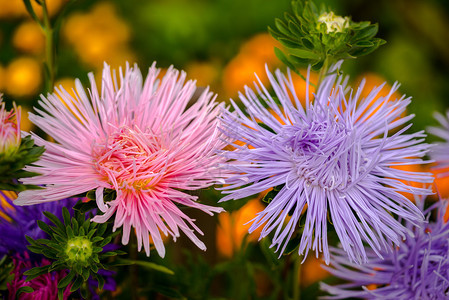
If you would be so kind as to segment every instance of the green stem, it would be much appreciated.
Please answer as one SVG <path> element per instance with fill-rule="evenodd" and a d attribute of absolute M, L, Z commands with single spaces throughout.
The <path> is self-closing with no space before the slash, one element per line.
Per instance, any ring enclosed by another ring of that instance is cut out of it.
<path fill-rule="evenodd" d="M 138 298 L 138 265 L 136 264 L 131 264 L 130 267 L 131 295 L 131 299 L 133 300 L 137 300 Z M 129 244 L 130 256 L 131 260 L 136 261 L 138 260 L 138 254 L 136 242 L 136 238 L 134 234 L 131 234 L 130 242 Z"/>
<path fill-rule="evenodd" d="M 301 296 L 300 288 L 301 272 L 301 258 L 299 255 L 295 255 L 295 258 L 293 268 L 293 278 L 292 282 L 293 294 L 293 300 L 300 300 Z"/>
<path fill-rule="evenodd" d="M 43 29 L 46 41 L 45 50 L 45 65 L 46 69 L 45 71 L 46 81 L 45 92 L 48 93 L 52 91 L 54 86 L 55 76 L 55 55 L 54 34 L 54 30 L 51 24 L 46 3 L 46 0 L 42 0 L 43 20 Z"/>
<path fill-rule="evenodd" d="M 318 90 L 322 82 L 328 73 L 328 71 L 330 64 L 330 58 L 327 56 L 320 71 L 317 86 L 317 90 Z"/>

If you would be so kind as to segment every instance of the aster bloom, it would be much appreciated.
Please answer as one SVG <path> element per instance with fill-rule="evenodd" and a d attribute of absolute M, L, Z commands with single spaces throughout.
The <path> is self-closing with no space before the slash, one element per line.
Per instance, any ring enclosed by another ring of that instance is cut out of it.
<path fill-rule="evenodd" d="M 58 299 L 58 291 L 57 284 L 65 277 L 67 272 L 65 270 L 43 274 L 29 281 L 26 281 L 26 277 L 23 273 L 36 265 L 29 258 L 28 253 L 25 252 L 23 256 L 18 255 L 13 259 L 14 263 L 14 269 L 12 273 L 15 277 L 7 284 L 8 292 L 8 299 L 11 300 L 16 299 L 16 294 L 19 289 L 27 286 L 32 288 L 34 292 L 28 293 L 21 293 L 19 299 L 26 300 L 37 300 Z M 62 292 L 62 299 L 68 299 L 70 294 L 70 285 Z M 37 266 L 42 266 L 50 264 L 49 260 L 42 259 Z"/>
<path fill-rule="evenodd" d="M 424 132 L 404 133 L 412 124 L 404 126 L 413 116 L 401 117 L 411 98 L 392 99 L 391 95 L 399 88 L 396 83 L 386 97 L 376 97 L 382 86 L 372 90 L 367 98 L 360 97 L 364 82 L 354 91 L 347 89 L 344 78 L 336 75 L 337 65 L 319 86 L 313 104 L 305 92 L 307 107 L 303 108 L 293 86 L 290 74 L 286 77 L 278 70 L 274 76 L 267 70 L 275 97 L 260 83 L 255 85 L 257 93 L 245 86 L 245 95 L 239 94 L 246 111 L 241 110 L 236 103 L 232 102 L 235 112 L 224 111 L 222 118 L 223 131 L 231 139 L 247 143 L 240 147 L 238 142 L 232 145 L 237 149 L 223 152 L 223 156 L 230 161 L 222 167 L 233 173 L 225 179 L 224 193 L 228 194 L 221 201 L 243 198 L 273 188 L 278 191 L 267 207 L 253 218 L 249 233 L 262 226 L 261 239 L 273 232 L 272 245 L 282 253 L 291 237 L 299 232 L 299 220 L 305 217 L 298 253 L 307 255 L 310 249 L 323 253 L 326 263 L 330 263 L 327 236 L 327 219 L 333 224 L 344 250 L 352 261 L 361 262 L 367 260 L 364 241 L 381 257 L 380 249 L 389 249 L 392 242 L 399 245 L 409 230 L 397 221 L 391 213 L 415 223 L 423 219 L 422 213 L 401 192 L 416 194 L 427 194 L 431 192 L 424 188 L 410 186 L 403 182 L 432 182 L 431 173 L 409 172 L 392 168 L 392 166 L 424 163 L 420 158 L 427 152 L 428 144 L 422 144 Z"/>
<path fill-rule="evenodd" d="M 37 220 L 40 220 L 49 223 L 43 214 L 44 210 L 50 212 L 62 219 L 61 210 L 62 206 L 68 206 L 75 200 L 71 199 L 67 199 L 57 202 L 44 203 L 33 206 L 24 207 L 15 205 L 14 200 L 16 197 L 16 193 L 7 191 L 0 191 L 1 206 L 0 207 L 0 257 L 6 254 L 21 254 L 28 250 L 26 247 L 28 243 L 25 238 L 26 234 L 34 239 L 46 238 L 46 233 L 39 228 L 36 224 Z M 32 255 L 33 260 L 36 256 Z"/>
<path fill-rule="evenodd" d="M 0 153 L 7 156 L 14 153 L 18 149 L 20 145 L 21 138 L 20 123 L 21 109 L 14 104 L 14 108 L 10 111 L 6 110 L 4 101 L 2 103 L 2 94 L 0 94 Z"/>
<path fill-rule="evenodd" d="M 61 87 L 56 92 L 39 102 L 44 110 L 36 109 L 38 114 L 30 114 L 30 120 L 55 139 L 55 143 L 48 142 L 33 134 L 37 144 L 45 146 L 46 152 L 36 164 L 25 169 L 42 174 L 22 182 L 43 185 L 46 189 L 37 191 L 27 191 L 20 193 L 16 203 L 26 205 L 56 200 L 95 189 L 97 206 L 103 214 L 95 216 L 92 221 L 102 223 L 107 221 L 115 214 L 113 230 L 123 226 L 122 244 L 128 244 L 131 227 L 135 228 L 139 250 L 144 246 L 146 253 L 150 253 L 149 234 L 160 256 L 164 256 L 165 250 L 160 233 L 172 235 L 175 240 L 183 231 L 199 248 L 205 250 L 205 246 L 196 236 L 195 231 L 203 233 L 178 206 L 186 206 L 199 209 L 209 214 L 221 212 L 221 208 L 207 206 L 196 202 L 197 197 L 187 194 L 184 190 L 195 190 L 207 187 L 214 183 L 219 176 L 219 170 L 216 166 L 222 158 L 215 154 L 215 149 L 223 147 L 216 119 L 219 108 L 207 88 L 194 103 L 190 103 L 196 90 L 194 81 L 185 82 L 186 74 L 170 67 L 162 79 L 157 78 L 160 72 L 153 63 L 144 82 L 140 70 L 135 66 L 131 69 L 128 65 L 125 71 L 119 70 L 119 79 L 106 64 L 103 71 L 101 93 L 97 89 L 93 74 L 89 74 L 91 86 L 87 95 L 78 79 L 74 98 Z M 105 189 L 116 190 L 116 199 L 105 203 L 103 196 Z"/>
<path fill-rule="evenodd" d="M 406 226 L 412 232 L 402 244 L 391 252 L 383 252 L 384 260 L 378 258 L 371 249 L 366 250 L 370 259 L 366 265 L 357 265 L 346 260 L 344 252 L 340 249 L 332 248 L 332 267 L 324 267 L 333 275 L 350 282 L 344 284 L 333 286 L 321 283 L 321 288 L 332 295 L 322 299 L 346 299 L 352 297 L 357 297 L 368 299 L 449 299 L 449 282 L 448 278 L 449 272 L 449 223 L 443 221 L 443 217 L 447 204 L 446 200 L 441 200 L 424 211 L 429 220 L 432 209 L 438 208 L 436 221 L 418 223 L 419 227 L 407 221 Z M 423 201 L 418 201 L 418 205 L 423 208 Z"/>

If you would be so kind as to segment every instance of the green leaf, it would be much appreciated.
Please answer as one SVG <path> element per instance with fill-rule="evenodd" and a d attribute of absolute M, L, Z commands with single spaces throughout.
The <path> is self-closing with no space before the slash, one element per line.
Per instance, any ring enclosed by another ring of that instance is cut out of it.
<path fill-rule="evenodd" d="M 39 19 L 34 11 L 33 6 L 32 8 L 31 1 L 29 0 L 23 0 L 23 1 L 25 5 L 26 9 L 35 22 L 37 22 L 43 29 L 43 25 L 40 19 Z"/>
<path fill-rule="evenodd" d="M 65 207 L 63 207 L 62 210 L 62 214 L 64 222 L 64 224 L 68 225 L 72 222 L 70 222 L 71 219 L 70 214 L 67 208 Z"/>
<path fill-rule="evenodd" d="M 78 211 L 83 214 L 97 207 L 97 206 L 95 201 L 91 201 L 83 202 L 83 200 L 79 200 L 75 205 L 73 208 L 74 210 Z M 93 190 L 94 191 L 90 191 L 87 193 L 87 197 L 90 199 L 95 200 L 95 191 Z M 89 195 L 93 195 L 93 199 L 92 197 L 91 199 Z"/>
<path fill-rule="evenodd" d="M 25 274 L 27 276 L 26 281 L 29 281 L 43 274 L 48 273 L 49 265 L 45 265 L 47 266 L 37 267 L 35 267 L 29 270 L 24 272 L 24 276 Z"/>
<path fill-rule="evenodd" d="M 58 286 L 57 284 L 58 289 L 62 289 L 67 287 L 72 281 L 74 278 L 76 274 L 72 269 L 63 279 L 59 281 Z"/>
<path fill-rule="evenodd" d="M 294 34 L 295 36 L 299 38 L 303 35 L 301 31 L 299 26 L 292 21 L 291 21 L 289 22 L 288 23 L 288 27 L 290 32 Z"/>
<path fill-rule="evenodd" d="M 370 41 L 359 41 L 357 42 L 351 46 L 355 47 L 370 47 L 374 46 L 374 43 Z"/>
<path fill-rule="evenodd" d="M 59 228 L 63 230 L 65 229 L 64 224 L 60 221 L 58 217 L 57 217 L 53 214 L 47 211 L 44 211 L 43 214 L 54 224 Z"/>
<path fill-rule="evenodd" d="M 34 253 L 38 254 L 42 254 L 42 250 L 43 250 L 42 246 L 32 246 L 28 245 L 27 248 Z"/>
<path fill-rule="evenodd" d="M 112 237 L 110 236 L 106 236 L 108 237 L 104 238 L 104 240 L 102 240 L 98 246 L 102 248 L 104 247 L 111 242 Z"/>
<path fill-rule="evenodd" d="M 91 242 L 94 243 L 102 241 L 104 238 L 100 236 L 94 236 L 96 237 L 91 238 Z"/>
<path fill-rule="evenodd" d="M 16 292 L 16 296 L 15 294 L 16 299 L 20 299 L 22 297 L 18 297 L 23 293 L 30 293 L 34 292 L 34 289 L 32 287 L 28 286 L 24 286 L 20 287 Z"/>
<path fill-rule="evenodd" d="M 53 260 L 57 260 L 58 258 L 57 254 L 56 253 L 58 252 L 47 249 L 43 249 L 42 252 L 42 254 L 48 258 L 52 259 Z"/>
<path fill-rule="evenodd" d="M 66 288 L 61 288 L 59 289 L 58 290 L 58 300 L 63 300 L 63 296 L 65 289 Z"/>
<path fill-rule="evenodd" d="M 85 268 L 83 268 L 81 274 L 85 282 L 86 281 L 87 281 L 90 275 L 90 273 L 89 269 Z"/>
<path fill-rule="evenodd" d="M 49 235 L 51 236 L 52 234 L 52 230 L 51 232 L 50 226 L 41 220 L 37 220 L 37 223 L 38 227 Z"/>
<path fill-rule="evenodd" d="M 302 48 L 303 45 L 298 41 L 292 40 L 294 39 L 284 38 L 279 38 L 278 41 L 284 46 L 288 48 Z"/>
<path fill-rule="evenodd" d="M 269 204 L 276 196 L 282 189 L 285 185 L 286 184 L 283 184 L 276 186 L 266 194 L 262 200 L 264 202 Z"/>
<path fill-rule="evenodd" d="M 286 255 L 290 254 L 298 248 L 300 244 L 301 240 L 301 237 L 302 236 L 298 235 L 293 238 L 291 238 L 288 242 L 283 254 Z"/>
<path fill-rule="evenodd" d="M 296 67 L 290 62 L 284 54 L 279 48 L 275 47 L 274 50 L 275 54 L 278 58 L 280 60 L 289 68 L 294 71 L 297 72 L 299 71 L 296 71 Z"/>
<path fill-rule="evenodd" d="M 321 58 L 321 55 L 313 51 L 301 49 L 289 49 L 289 54 L 294 56 L 297 57 L 305 59 L 312 59 L 316 60 Z"/>
<path fill-rule="evenodd" d="M 270 247 L 269 241 L 268 238 L 264 238 L 259 242 L 260 248 L 267 262 L 272 266 L 276 266 L 280 264 L 280 262 L 278 258 L 271 248 Z"/>
<path fill-rule="evenodd" d="M 378 26 L 377 24 L 373 24 L 366 27 L 355 32 L 354 39 L 359 40 L 370 39 L 374 37 L 377 34 L 378 30 Z"/>
<path fill-rule="evenodd" d="M 161 272 L 167 274 L 172 275 L 176 274 L 173 271 L 168 268 L 164 266 L 160 265 L 151 262 L 136 260 L 120 259 L 118 260 L 126 264 L 127 263 L 133 265 L 138 265 L 150 270 L 153 270 Z"/>
<path fill-rule="evenodd" d="M 79 233 L 79 224 L 77 220 L 75 219 L 77 218 L 73 218 L 71 219 L 72 225 L 72 227 L 75 234 L 78 235 Z"/>
<path fill-rule="evenodd" d="M 107 223 L 101 223 L 97 228 L 97 235 L 99 236 L 103 236 L 107 228 Z"/>
<path fill-rule="evenodd" d="M 69 224 L 68 226 L 67 224 L 66 228 L 66 232 L 69 239 L 71 239 L 75 237 L 72 229 Z"/>
<path fill-rule="evenodd" d="M 283 34 L 287 36 L 289 36 L 290 33 L 288 27 L 283 21 L 279 19 L 275 19 L 275 25 L 278 30 Z"/>
<path fill-rule="evenodd" d="M 307 49 L 312 50 L 314 49 L 314 44 L 307 38 L 302 38 L 301 41 L 302 43 Z"/>
<path fill-rule="evenodd" d="M 93 273 L 97 273 L 98 271 L 98 266 L 96 264 L 92 264 L 91 263 L 90 268 Z"/>
<path fill-rule="evenodd" d="M 98 288 L 101 290 L 103 289 L 104 285 L 105 282 L 103 277 L 100 275 L 96 273 L 95 273 L 91 275 L 93 276 L 93 278 L 97 280 L 98 284 Z"/>
<path fill-rule="evenodd" d="M 71 294 L 72 293 L 76 291 L 80 288 L 84 281 L 82 277 L 81 276 L 77 276 L 70 289 Z"/>
<path fill-rule="evenodd" d="M 276 132 L 268 126 L 266 124 L 259 122 L 258 121 L 258 125 L 266 130 L 271 132 L 272 133 L 276 134 Z"/>

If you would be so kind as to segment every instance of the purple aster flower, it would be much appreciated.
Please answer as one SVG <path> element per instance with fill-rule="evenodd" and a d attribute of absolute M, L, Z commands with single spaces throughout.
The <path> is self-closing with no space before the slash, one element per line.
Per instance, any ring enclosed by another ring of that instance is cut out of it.
<path fill-rule="evenodd" d="M 345 299 L 351 297 L 357 297 L 368 299 L 449 299 L 449 223 L 444 222 L 443 217 L 447 205 L 447 201 L 440 200 L 424 212 L 430 219 L 432 209 L 438 208 L 437 218 L 435 222 L 420 222 L 418 227 L 410 222 L 406 222 L 406 226 L 413 233 L 397 248 L 392 252 L 383 252 L 384 260 L 378 258 L 372 250 L 368 249 L 369 263 L 361 266 L 347 261 L 345 254 L 341 249 L 331 248 L 332 267 L 325 267 L 330 273 L 349 282 L 349 283 L 333 286 L 321 283 L 321 288 L 333 296 L 322 297 L 326 299 Z M 422 208 L 424 202 L 417 200 L 418 205 Z M 371 285 L 377 287 L 371 290 L 366 287 Z"/>
<path fill-rule="evenodd" d="M 428 144 L 423 144 L 424 132 L 406 133 L 412 124 L 406 125 L 413 115 L 402 117 L 406 107 L 410 102 L 410 98 L 391 99 L 398 87 L 396 83 L 385 98 L 377 95 L 383 86 L 373 89 L 365 99 L 360 96 L 364 82 L 355 90 L 347 89 L 344 77 L 335 75 L 337 66 L 332 69 L 333 74 L 325 77 L 319 87 L 314 102 L 309 101 L 307 84 L 305 109 L 300 103 L 289 72 L 287 78 L 278 69 L 274 76 L 267 70 L 275 97 L 260 83 L 255 85 L 257 93 L 245 86 L 245 95 L 239 94 L 246 111 L 232 101 L 235 112 L 224 111 L 222 117 L 222 130 L 230 139 L 245 142 L 243 146 L 236 142 L 232 151 L 223 151 L 223 155 L 230 161 L 222 167 L 233 174 L 225 178 L 224 193 L 228 194 L 222 201 L 242 198 L 259 193 L 274 187 L 279 191 L 266 208 L 253 218 L 249 233 L 263 226 L 260 239 L 274 232 L 272 243 L 282 253 L 293 234 L 298 232 L 303 210 L 307 208 L 304 225 L 299 247 L 299 254 L 307 254 L 310 249 L 323 253 L 327 265 L 330 258 L 327 237 L 327 220 L 332 223 L 344 249 L 351 261 L 364 262 L 367 258 L 364 241 L 381 257 L 381 249 L 391 249 L 391 243 L 398 245 L 410 230 L 395 219 L 392 213 L 413 223 L 420 222 L 423 218 L 422 212 L 400 192 L 406 192 L 417 195 L 431 193 L 428 189 L 411 186 L 403 182 L 432 182 L 431 173 L 410 172 L 393 168 L 393 166 L 425 163 L 421 159 L 428 150 Z"/>
<path fill-rule="evenodd" d="M 16 206 L 13 202 L 17 195 L 13 192 L 8 192 L 0 191 L 0 199 L 2 199 L 2 204 L 0 207 L 0 215 L 5 216 L 0 218 L 0 258 L 5 254 L 23 254 L 27 249 L 28 242 L 26 240 L 25 235 L 27 235 L 34 239 L 45 238 L 47 237 L 46 233 L 37 226 L 37 220 L 41 220 L 49 224 L 50 221 L 42 214 L 45 210 L 57 216 L 62 219 L 62 206 L 72 207 L 78 199 L 74 198 L 61 201 L 44 203 L 32 206 Z M 35 258 L 35 254 L 31 255 Z"/>

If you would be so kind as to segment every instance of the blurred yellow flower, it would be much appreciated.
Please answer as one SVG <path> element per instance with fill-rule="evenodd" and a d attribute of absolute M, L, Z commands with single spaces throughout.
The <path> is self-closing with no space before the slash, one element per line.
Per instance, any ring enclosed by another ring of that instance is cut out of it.
<path fill-rule="evenodd" d="M 247 56 L 253 56 L 258 58 L 265 63 L 269 65 L 279 65 L 278 59 L 274 53 L 274 47 L 281 47 L 279 43 L 272 37 L 267 33 L 261 33 L 254 36 L 241 46 L 240 54 Z"/>
<path fill-rule="evenodd" d="M 19 26 L 15 31 L 12 40 L 13 46 L 18 50 L 26 53 L 35 54 L 39 54 L 43 53 L 45 46 L 45 38 L 43 33 L 40 27 L 36 22 L 32 21 L 26 21 Z"/>
<path fill-rule="evenodd" d="M 10 19 L 20 17 L 28 16 L 28 12 L 26 10 L 23 0 L 0 0 L 0 18 L 6 19 Z M 45 0 L 50 17 L 54 15 L 60 10 L 62 6 L 68 0 Z M 31 1 L 32 6 L 38 17 L 42 17 L 42 9 L 40 5 L 35 1 Z"/>
<path fill-rule="evenodd" d="M 75 79 L 73 78 L 68 77 L 64 77 L 56 80 L 55 84 L 55 88 L 59 88 L 58 89 L 62 86 L 62 88 L 66 91 L 73 97 L 75 97 L 75 92 L 73 91 L 75 88 Z M 62 98 L 61 101 L 63 101 Z"/>
<path fill-rule="evenodd" d="M 20 126 L 22 131 L 29 132 L 33 130 L 34 128 L 34 124 L 30 121 L 28 117 L 28 113 L 31 111 L 29 107 L 23 106 L 21 106 L 22 111 L 21 116 Z"/>
<path fill-rule="evenodd" d="M 247 241 L 255 241 L 260 237 L 261 228 L 248 235 L 248 230 L 251 224 L 244 225 L 255 217 L 256 213 L 264 209 L 260 199 L 257 198 L 250 201 L 238 210 L 230 213 L 226 212 L 218 215 L 218 224 L 216 232 L 216 243 L 218 252 L 225 257 L 230 257 L 241 248 L 244 237 L 247 236 Z"/>
<path fill-rule="evenodd" d="M 104 61 L 108 62 L 113 68 L 123 64 L 124 61 L 134 62 L 135 56 L 129 48 L 130 30 L 127 24 L 117 15 L 115 6 L 111 3 L 101 3 L 94 6 L 91 11 L 84 13 L 77 13 L 70 16 L 62 30 L 63 35 L 68 43 L 72 45 L 82 62 L 92 67 L 98 68 L 102 68 Z"/>
<path fill-rule="evenodd" d="M 3 90 L 4 92 L 6 77 L 6 72 L 5 68 L 1 65 L 0 66 L 0 94 L 1 94 Z"/>
<path fill-rule="evenodd" d="M 265 65 L 267 64 L 270 69 L 278 65 L 279 63 L 274 53 L 274 47 L 280 47 L 277 41 L 267 34 L 258 34 L 242 45 L 240 51 L 236 57 L 231 60 L 225 68 L 222 80 L 222 85 L 227 96 L 235 96 L 238 91 L 243 91 L 243 87 L 246 85 L 250 85 L 256 80 L 255 73 L 258 76 L 264 85 L 269 81 L 265 71 Z"/>
<path fill-rule="evenodd" d="M 11 191 L 1 191 L 0 194 L 0 204 L 4 209 L 5 210 L 14 210 L 13 206 L 5 199 L 15 199 L 17 198 L 17 194 L 15 192 Z M 11 220 L 11 218 L 1 210 L 0 211 L 0 218 L 2 218 L 8 221 L 9 223 Z"/>
<path fill-rule="evenodd" d="M 215 64 L 208 62 L 192 62 L 186 66 L 185 70 L 189 79 L 196 80 L 197 82 L 197 86 L 204 87 L 208 86 L 212 86 L 216 81 L 218 77 L 219 73 L 218 68 Z"/>
<path fill-rule="evenodd" d="M 322 268 L 321 266 L 324 262 L 320 259 L 317 258 L 312 255 L 309 255 L 306 260 L 302 265 L 300 269 L 301 274 L 299 278 L 300 279 L 300 283 L 302 287 L 307 287 L 314 283 L 322 280 L 329 276 L 329 272 Z"/>
<path fill-rule="evenodd" d="M 447 175 L 449 172 L 449 168 L 431 168 L 430 170 L 433 174 L 435 179 L 433 183 L 433 191 L 439 195 L 442 199 L 446 199 L 449 198 L 449 176 Z M 449 211 L 448 209 L 448 213 L 449 215 Z"/>
<path fill-rule="evenodd" d="M 13 96 L 18 97 L 22 97 L 31 96 L 37 93 L 41 85 L 42 81 L 41 65 L 34 59 L 26 57 L 22 57 L 14 60 L 9 64 L 6 70 L 5 79 L 5 88 L 8 93 Z"/>

